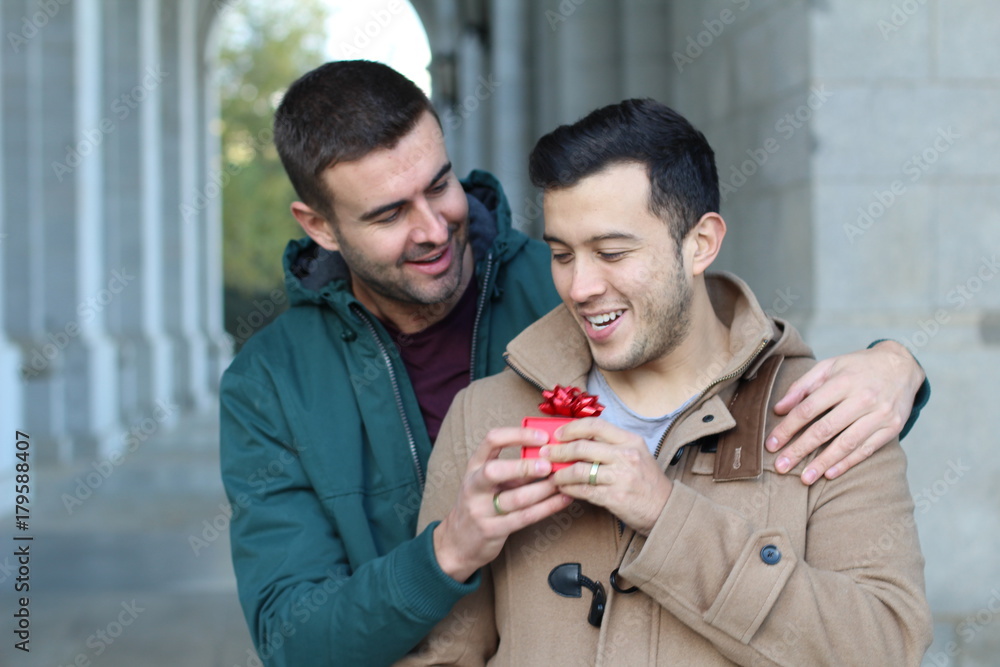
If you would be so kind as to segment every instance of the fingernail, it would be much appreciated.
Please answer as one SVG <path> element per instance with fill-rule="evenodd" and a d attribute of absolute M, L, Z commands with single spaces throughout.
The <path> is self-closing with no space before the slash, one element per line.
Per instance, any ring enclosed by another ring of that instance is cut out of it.
<path fill-rule="evenodd" d="M 779 473 L 784 473 L 788 471 L 791 467 L 791 462 L 789 458 L 785 457 L 780 457 L 776 462 L 775 467 Z"/>
<path fill-rule="evenodd" d="M 813 483 L 816 479 L 818 475 L 817 470 L 810 468 L 804 472 L 802 477 L 805 484 L 809 485 Z"/>
<path fill-rule="evenodd" d="M 543 475 L 549 473 L 549 462 L 543 459 L 536 459 L 535 463 L 534 468 L 535 473 Z"/>
<path fill-rule="evenodd" d="M 539 457 L 546 458 L 549 456 L 550 452 L 550 447 L 546 446 L 543 446 L 539 451 Z"/>
<path fill-rule="evenodd" d="M 543 444 L 547 443 L 548 439 L 548 432 L 540 430 L 534 430 L 534 440 L 539 443 Z"/>
<path fill-rule="evenodd" d="M 825 476 L 829 479 L 833 479 L 840 475 L 840 469 L 834 466 L 826 471 Z"/>
<path fill-rule="evenodd" d="M 776 437 L 771 437 L 766 440 L 765 446 L 768 450 L 772 452 L 776 450 L 778 445 L 778 441 Z"/>

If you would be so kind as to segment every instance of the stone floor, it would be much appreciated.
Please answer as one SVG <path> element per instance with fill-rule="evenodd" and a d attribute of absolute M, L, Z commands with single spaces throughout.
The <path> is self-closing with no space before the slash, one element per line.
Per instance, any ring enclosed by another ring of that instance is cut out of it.
<path fill-rule="evenodd" d="M 34 537 L 30 545 L 30 654 L 14 649 L 12 636 L 16 566 L 12 548 L 0 548 L 1 634 L 0 665 L 7 667 L 89 665 L 95 667 L 229 667 L 258 664 L 236 596 L 224 512 L 224 496 L 218 472 L 216 416 L 189 417 L 168 432 L 155 433 L 116 467 L 98 460 L 70 468 L 45 468 L 34 471 L 36 489 L 28 534 Z M 19 544 L 12 541 L 11 516 L 0 534 L 4 545 Z M 211 539 L 195 553 L 190 536 Z M 213 541 L 214 529 L 206 529 L 205 521 L 224 527 Z"/>

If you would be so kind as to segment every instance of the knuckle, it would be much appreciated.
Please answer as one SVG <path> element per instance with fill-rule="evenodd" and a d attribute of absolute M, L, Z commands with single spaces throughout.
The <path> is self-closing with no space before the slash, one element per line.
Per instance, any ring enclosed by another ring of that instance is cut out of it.
<path fill-rule="evenodd" d="M 805 422 L 808 422 L 813 420 L 819 416 L 819 407 L 816 401 L 809 397 L 804 400 L 794 409 L 793 414 Z"/>
<path fill-rule="evenodd" d="M 817 422 L 813 425 L 813 430 L 819 441 L 820 442 L 827 442 L 837 435 L 838 431 L 830 421 L 825 419 Z"/>
<path fill-rule="evenodd" d="M 879 399 L 878 394 L 874 389 L 866 388 L 855 393 L 857 402 L 868 412 L 871 412 L 879 406 Z"/>
<path fill-rule="evenodd" d="M 625 463 L 631 466 L 640 462 L 642 457 L 640 452 L 636 449 L 630 449 L 625 449 L 620 452 L 620 456 Z"/>
<path fill-rule="evenodd" d="M 896 434 L 901 432 L 905 424 L 904 418 L 899 413 L 894 411 L 886 420 L 887 426 L 890 430 Z"/>

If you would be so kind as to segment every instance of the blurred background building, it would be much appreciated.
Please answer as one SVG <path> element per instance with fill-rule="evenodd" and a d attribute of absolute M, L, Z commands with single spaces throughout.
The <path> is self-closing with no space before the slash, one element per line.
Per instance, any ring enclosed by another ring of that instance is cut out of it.
<path fill-rule="evenodd" d="M 413 0 L 430 48 L 429 82 L 457 170 L 488 168 L 504 182 L 519 227 L 538 234 L 542 207 L 525 174 L 526 155 L 538 136 L 607 102 L 648 95 L 676 107 L 706 133 L 716 151 L 729 234 L 721 264 L 749 280 L 767 310 L 796 322 L 821 356 L 850 351 L 884 336 L 902 340 L 913 349 L 933 380 L 934 398 L 905 443 L 937 632 L 925 665 L 996 665 L 1000 647 L 1000 456 L 996 452 L 1000 387 L 1000 97 L 1000 5 L 982 0 Z M 0 423 L 11 440 L 16 429 L 30 434 L 34 469 L 38 566 L 51 575 L 35 582 L 51 619 L 36 618 L 36 640 L 48 663 L 67 664 L 82 654 L 96 665 L 254 664 L 233 592 L 224 535 L 226 520 L 214 459 L 216 386 L 234 346 L 260 327 L 280 304 L 265 283 L 238 294 L 223 277 L 223 200 L 227 193 L 253 191 L 249 167 L 272 151 L 269 135 L 220 120 L 220 104 L 241 97 L 265 117 L 277 99 L 245 86 L 227 92 L 217 73 L 239 60 L 218 43 L 220 14 L 255 11 L 249 0 L 4 0 L 0 5 L 0 99 Z M 410 10 L 403 0 L 385 0 L 332 15 L 327 55 L 368 59 Z M 109 626 L 135 595 L 152 610 L 115 644 L 87 641 L 92 632 Z M 272 210 L 239 210 L 232 225 L 290 230 L 286 200 Z M 281 247 L 257 247 L 244 264 L 278 269 Z M 14 441 L 0 460 L 0 486 L 14 489 Z M 0 649 L 3 664 L 34 664 L 7 641 Z M 286 84 L 320 60 L 278 71 Z M 196 596 L 158 605 L 147 601 L 180 591 Z M 236 126 L 244 148 L 230 151 L 225 134 Z M 0 587 L 13 589 L 9 563 L 0 562 Z M 248 244 L 228 227 L 226 248 Z M 214 543 L 206 559 L 192 536 Z M 79 609 L 55 625 L 68 600 Z"/>

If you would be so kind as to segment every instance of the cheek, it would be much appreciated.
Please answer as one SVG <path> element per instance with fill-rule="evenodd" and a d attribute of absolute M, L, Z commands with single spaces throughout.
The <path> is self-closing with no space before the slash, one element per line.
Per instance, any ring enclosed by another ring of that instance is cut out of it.
<path fill-rule="evenodd" d="M 570 304 L 572 301 L 569 294 L 572 286 L 572 271 L 568 265 L 564 265 L 554 261 L 550 262 L 553 282 L 558 294 L 564 303 Z"/>
<path fill-rule="evenodd" d="M 449 194 L 439 209 L 440 213 L 450 222 L 456 224 L 464 222 L 468 216 L 468 203 L 464 191 L 459 187 L 455 187 Z"/>

